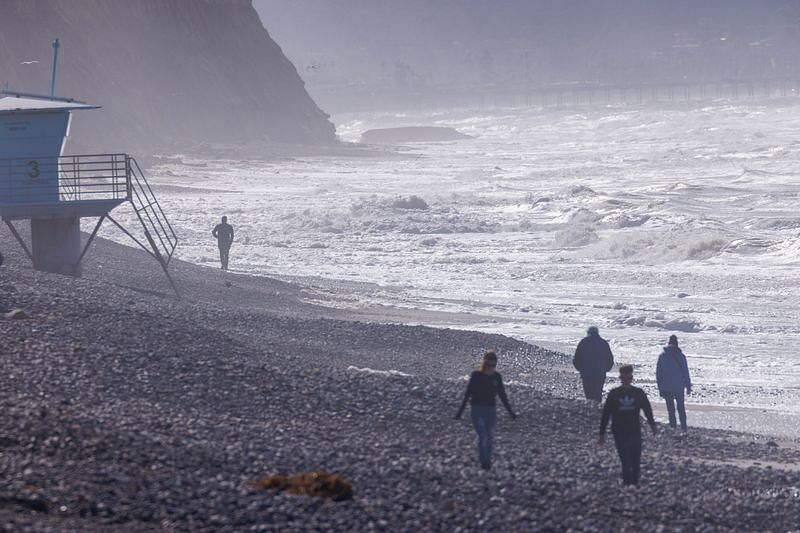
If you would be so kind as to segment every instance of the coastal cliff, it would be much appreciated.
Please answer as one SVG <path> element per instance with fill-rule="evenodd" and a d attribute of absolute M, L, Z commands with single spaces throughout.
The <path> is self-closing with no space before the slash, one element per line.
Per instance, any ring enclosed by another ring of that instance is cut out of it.
<path fill-rule="evenodd" d="M 66 153 L 82 151 L 127 151 L 136 155 L 195 148 L 206 143 L 232 145 L 280 143 L 314 145 L 335 143 L 335 130 L 327 115 L 310 98 L 298 73 L 262 25 L 250 0 L 84 0 L 0 0 L 0 83 L 16 91 L 49 94 L 54 38 L 61 40 L 55 93 L 103 106 L 102 110 L 82 113 L 74 122 Z"/>

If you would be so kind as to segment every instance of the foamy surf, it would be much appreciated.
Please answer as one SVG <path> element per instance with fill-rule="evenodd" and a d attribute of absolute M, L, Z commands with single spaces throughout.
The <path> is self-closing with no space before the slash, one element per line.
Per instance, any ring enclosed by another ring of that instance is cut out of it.
<path fill-rule="evenodd" d="M 269 162 L 168 162 L 151 172 L 183 240 L 177 255 L 189 261 L 217 266 L 209 225 L 225 213 L 236 227 L 238 240 L 232 251 L 232 268 L 286 278 L 320 278 L 368 284 L 369 288 L 339 306 L 391 305 L 475 315 L 474 327 L 570 351 L 588 325 L 596 324 L 607 334 L 618 357 L 651 372 L 659 349 L 670 333 L 678 333 L 687 354 L 700 353 L 715 357 L 698 362 L 698 384 L 755 380 L 762 371 L 754 362 L 770 364 L 775 386 L 790 388 L 799 379 L 795 355 L 800 329 L 794 319 L 800 296 L 793 269 L 800 251 L 795 213 L 800 186 L 795 177 L 800 145 L 793 139 L 800 109 L 788 104 L 742 106 L 724 104 L 697 109 L 641 107 L 569 110 L 521 109 L 500 111 L 375 114 L 338 118 L 343 138 L 356 138 L 366 129 L 430 123 L 453 127 L 476 138 L 444 145 L 417 143 L 403 149 L 403 157 L 311 157 Z M 691 306 L 678 294 L 691 295 Z"/>

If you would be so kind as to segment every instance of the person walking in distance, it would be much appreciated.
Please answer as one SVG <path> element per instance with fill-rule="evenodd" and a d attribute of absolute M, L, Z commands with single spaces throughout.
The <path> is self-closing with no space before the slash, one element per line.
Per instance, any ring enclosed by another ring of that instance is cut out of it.
<path fill-rule="evenodd" d="M 512 419 L 516 418 L 507 398 L 500 373 L 496 372 L 498 358 L 494 350 L 487 350 L 482 357 L 479 369 L 472 373 L 461 405 L 455 416 L 456 420 L 460 418 L 468 401 L 471 403 L 471 414 L 472 422 L 478 438 L 478 451 L 481 468 L 488 470 L 491 469 L 491 459 L 493 444 L 494 429 L 496 424 L 496 404 L 495 397 L 499 396 L 502 402 Z"/>
<path fill-rule="evenodd" d="M 224 270 L 228 270 L 229 251 L 234 239 L 234 233 L 233 228 L 227 221 L 227 216 L 222 216 L 220 224 L 216 225 L 212 231 L 212 234 L 217 240 L 220 255 L 221 267 Z"/>
<path fill-rule="evenodd" d="M 686 357 L 678 346 L 678 340 L 676 335 L 670 335 L 667 345 L 659 356 L 656 371 L 657 384 L 660 396 L 665 399 L 669 421 L 669 425 L 672 429 L 676 429 L 676 418 L 675 414 L 676 404 L 682 433 L 687 431 L 686 413 L 684 399 L 684 392 L 691 394 L 692 387 Z"/>
<path fill-rule="evenodd" d="M 629 365 L 623 365 L 619 367 L 621 385 L 608 392 L 601 418 L 598 445 L 604 445 L 607 424 L 611 419 L 611 430 L 622 466 L 622 473 L 623 483 L 627 485 L 638 483 L 640 475 L 640 464 L 642 445 L 640 423 L 640 410 L 643 410 L 654 435 L 658 432 L 650 404 L 646 394 L 642 389 L 632 386 L 633 376 L 633 367 Z"/>
<path fill-rule="evenodd" d="M 603 387 L 606 379 L 606 374 L 613 366 L 614 361 L 612 352 L 607 341 L 600 337 L 597 326 L 590 326 L 587 331 L 587 336 L 579 342 L 573 360 L 574 367 L 580 374 L 586 399 L 599 404 L 602 400 Z"/>

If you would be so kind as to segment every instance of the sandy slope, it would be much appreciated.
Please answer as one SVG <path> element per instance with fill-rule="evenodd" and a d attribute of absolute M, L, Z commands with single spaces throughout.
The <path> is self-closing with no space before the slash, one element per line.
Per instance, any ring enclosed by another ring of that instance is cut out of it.
<path fill-rule="evenodd" d="M 613 447 L 594 445 L 598 415 L 573 399 L 575 383 L 564 356 L 499 336 L 464 331 L 376 323 L 382 312 L 376 308 L 359 314 L 318 305 L 348 295 L 176 263 L 173 271 L 183 298 L 175 298 L 154 262 L 138 251 L 101 241 L 91 250 L 82 280 L 34 272 L 3 230 L 0 241 L 8 263 L 0 269 L 0 307 L 25 310 L 27 320 L 0 319 L 2 350 L 0 440 L 0 528 L 7 530 L 231 530 L 443 530 L 632 529 L 683 528 L 785 530 L 800 525 L 798 450 L 790 443 L 713 430 L 694 430 L 684 439 L 667 434 L 647 438 L 642 483 L 637 489 L 621 489 Z M 488 474 L 477 468 L 471 426 L 451 419 L 464 388 L 463 381 L 485 346 L 497 347 L 512 402 L 521 415 L 516 421 L 500 416 L 494 470 Z M 355 500 L 337 503 L 254 490 L 249 483 L 275 472 L 293 473 L 317 468 L 338 472 L 353 483 Z M 415 322 L 412 311 L 394 311 L 387 316 L 391 322 Z M 520 372 L 536 375 L 536 387 L 514 386 Z M 403 372 L 389 375 L 360 371 L 355 368 Z"/>

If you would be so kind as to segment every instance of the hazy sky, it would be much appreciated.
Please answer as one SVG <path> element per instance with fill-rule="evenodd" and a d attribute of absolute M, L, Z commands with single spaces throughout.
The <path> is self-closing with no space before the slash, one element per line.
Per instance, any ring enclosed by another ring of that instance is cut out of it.
<path fill-rule="evenodd" d="M 424 87 L 445 84 L 499 84 L 522 83 L 544 84 L 556 82 L 625 83 L 690 80 L 776 78 L 796 75 L 800 68 L 795 52 L 800 44 L 799 3 L 782 0 L 675 0 L 658 2 L 650 0 L 508 0 L 504 1 L 476 0 L 296 0 L 254 0 L 265 26 L 310 85 L 359 83 Z"/>

